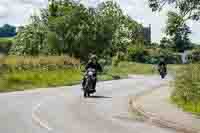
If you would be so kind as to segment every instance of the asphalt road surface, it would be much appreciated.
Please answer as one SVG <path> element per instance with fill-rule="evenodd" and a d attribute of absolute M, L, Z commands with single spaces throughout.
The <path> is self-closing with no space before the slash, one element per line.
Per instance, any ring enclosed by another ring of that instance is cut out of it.
<path fill-rule="evenodd" d="M 156 127 L 153 124 L 140 121 L 130 118 L 130 112 L 128 112 L 128 98 L 132 95 L 136 95 L 148 90 L 152 89 L 157 88 L 168 82 L 170 78 L 165 79 L 167 80 L 161 80 L 159 76 L 141 76 L 132 76 L 131 78 L 127 79 L 113 81 L 101 82 L 97 84 L 97 93 L 92 97 L 87 99 L 83 98 L 81 90 L 79 85 L 74 86 L 70 87 L 65 87 L 46 89 L 40 89 L 33 91 L 20 92 L 8 93 L 0 94 L 0 133 L 46 133 L 50 132 L 55 133 L 175 133 L 175 131 L 169 129 Z"/>

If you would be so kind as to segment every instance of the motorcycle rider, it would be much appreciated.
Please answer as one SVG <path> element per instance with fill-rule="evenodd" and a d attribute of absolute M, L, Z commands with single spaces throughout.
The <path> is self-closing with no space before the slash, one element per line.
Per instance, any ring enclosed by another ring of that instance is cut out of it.
<path fill-rule="evenodd" d="M 91 56 L 88 63 L 87 64 L 85 68 L 86 72 L 87 70 L 87 69 L 91 68 L 96 70 L 96 72 L 102 72 L 103 71 L 101 66 L 98 62 L 97 60 L 97 56 L 95 55 L 91 55 Z M 82 90 L 84 88 L 86 80 L 85 75 L 83 79 L 82 86 L 83 87 Z M 94 90 L 97 91 L 95 90 L 96 86 L 97 79 L 96 79 L 93 85 Z M 97 75 L 93 75 L 96 77 L 97 77 Z"/>
<path fill-rule="evenodd" d="M 160 72 L 163 67 L 165 73 L 167 73 L 167 65 L 164 57 L 161 57 L 161 58 L 158 64 L 158 71 Z"/>

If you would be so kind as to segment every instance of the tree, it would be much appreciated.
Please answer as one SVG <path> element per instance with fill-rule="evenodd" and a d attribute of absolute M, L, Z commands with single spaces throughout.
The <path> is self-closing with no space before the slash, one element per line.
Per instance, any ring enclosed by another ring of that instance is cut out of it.
<path fill-rule="evenodd" d="M 58 6 L 55 0 L 49 0 L 49 11 L 50 15 L 55 17 L 56 15 L 57 17 Z"/>
<path fill-rule="evenodd" d="M 151 45 L 151 47 L 155 48 L 159 46 L 159 43 L 156 42 L 152 42 Z"/>
<path fill-rule="evenodd" d="M 141 25 L 140 25 L 130 17 L 123 14 L 123 13 L 119 5 L 115 2 L 111 1 L 106 1 L 108 2 L 101 3 L 98 7 L 98 13 L 102 23 L 99 25 L 102 25 L 104 30 L 104 34 L 103 32 L 102 34 L 107 37 L 108 42 L 107 43 L 107 47 L 109 47 L 111 51 L 110 51 L 112 56 L 122 52 L 122 53 L 126 53 L 127 51 L 128 45 L 132 43 L 138 43 L 137 41 L 141 38 L 138 36 L 142 34 L 140 34 L 142 27 Z"/>
<path fill-rule="evenodd" d="M 31 18 L 32 22 L 31 24 L 26 26 L 21 30 L 20 30 L 15 38 L 14 43 L 10 51 L 10 54 L 21 55 L 31 55 L 35 56 L 41 54 L 46 54 L 49 52 L 45 50 L 49 49 L 48 48 L 46 41 L 47 41 L 46 39 L 47 31 L 47 27 L 42 23 L 41 19 L 37 16 L 32 16 Z"/>
<path fill-rule="evenodd" d="M 184 20 L 181 16 L 174 12 L 168 12 L 168 18 L 166 26 L 166 31 L 165 31 L 167 35 L 173 36 L 176 32 L 177 30 L 178 32 L 180 28 L 184 25 L 185 25 L 185 21 Z"/>
<path fill-rule="evenodd" d="M 168 48 L 172 47 L 172 43 L 173 44 L 170 39 L 166 38 L 168 37 L 163 37 L 160 41 L 160 47 L 163 48 Z"/>
<path fill-rule="evenodd" d="M 94 53 L 102 57 L 107 56 L 115 56 L 118 52 L 122 52 L 126 53 L 128 45 L 139 43 L 142 39 L 140 32 L 142 28 L 142 26 L 128 16 L 124 15 L 120 7 L 116 2 L 110 1 L 104 2 L 100 4 L 97 8 L 87 8 L 83 5 L 79 3 L 68 0 L 49 0 L 49 5 L 47 9 L 42 9 L 40 17 L 36 16 L 31 18 L 35 21 L 33 21 L 22 30 L 19 33 L 16 38 L 16 45 L 14 45 L 12 49 L 13 53 L 37 55 L 46 53 L 51 54 L 66 54 L 77 57 L 83 60 L 87 60 L 89 53 Z"/>
<path fill-rule="evenodd" d="M 169 5 L 174 5 L 177 10 L 178 10 L 179 14 L 183 19 L 184 17 L 184 20 L 190 20 L 188 19 L 196 20 L 196 21 L 200 19 L 200 1 L 198 0 L 149 0 L 149 5 L 152 9 L 154 11 L 163 10 L 161 9 L 165 7 L 164 6 L 168 4 Z"/>
<path fill-rule="evenodd" d="M 173 48 L 174 47 L 177 51 L 183 51 L 191 47 L 191 43 L 189 37 L 189 36 L 191 33 L 190 27 L 188 26 L 187 25 L 184 20 L 181 16 L 174 12 L 169 12 L 168 15 L 168 19 L 166 29 L 166 34 L 170 36 L 174 44 Z"/>
<path fill-rule="evenodd" d="M 8 24 L 6 24 L 1 27 L 0 28 L 0 37 L 12 37 L 16 35 L 16 27 Z"/>

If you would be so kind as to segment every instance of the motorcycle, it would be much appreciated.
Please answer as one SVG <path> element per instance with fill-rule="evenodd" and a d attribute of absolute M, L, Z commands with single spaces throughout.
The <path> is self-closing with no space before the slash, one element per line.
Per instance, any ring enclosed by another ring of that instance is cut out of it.
<path fill-rule="evenodd" d="M 166 69 L 165 70 L 164 66 L 162 66 L 159 68 L 159 72 L 162 79 L 164 79 L 167 74 Z"/>
<path fill-rule="evenodd" d="M 86 71 L 85 78 L 85 86 L 84 84 L 83 89 L 84 97 L 89 97 L 91 93 L 92 94 L 96 92 L 96 90 L 94 86 L 95 82 L 96 83 L 97 76 L 96 78 L 96 70 L 91 68 L 90 68 Z"/>

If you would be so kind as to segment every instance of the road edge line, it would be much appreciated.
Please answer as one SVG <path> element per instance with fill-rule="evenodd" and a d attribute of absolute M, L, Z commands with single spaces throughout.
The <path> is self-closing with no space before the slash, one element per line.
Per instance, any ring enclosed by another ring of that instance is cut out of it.
<path fill-rule="evenodd" d="M 144 119 L 148 120 L 155 124 L 159 126 L 173 129 L 177 131 L 179 131 L 185 133 L 200 133 L 200 132 L 195 129 L 191 128 L 187 128 L 182 125 L 179 124 L 175 122 L 169 121 L 157 116 L 156 114 L 150 112 L 146 112 L 142 107 L 137 101 L 139 98 L 140 97 L 147 95 L 150 92 L 145 92 L 147 93 L 142 94 L 144 95 L 140 94 L 139 96 L 132 96 L 129 100 L 129 107 L 131 110 L 131 112 L 136 112 L 142 116 L 144 117 Z M 160 88 L 162 87 L 160 87 L 156 89 L 154 90 L 156 90 Z"/>

